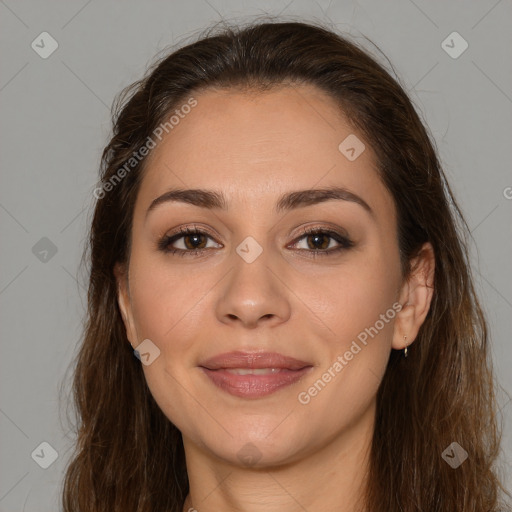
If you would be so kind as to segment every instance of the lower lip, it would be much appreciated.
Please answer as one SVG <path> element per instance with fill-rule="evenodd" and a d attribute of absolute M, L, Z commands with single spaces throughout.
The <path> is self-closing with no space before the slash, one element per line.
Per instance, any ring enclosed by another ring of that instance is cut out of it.
<path fill-rule="evenodd" d="M 299 380 L 312 369 L 312 365 L 299 370 L 293 370 L 283 369 L 279 372 L 274 374 L 258 375 L 239 375 L 227 372 L 225 369 L 212 370 L 202 367 L 203 371 L 216 386 L 229 393 L 235 396 L 246 398 L 260 398 L 272 394 L 280 389 L 293 384 Z"/>

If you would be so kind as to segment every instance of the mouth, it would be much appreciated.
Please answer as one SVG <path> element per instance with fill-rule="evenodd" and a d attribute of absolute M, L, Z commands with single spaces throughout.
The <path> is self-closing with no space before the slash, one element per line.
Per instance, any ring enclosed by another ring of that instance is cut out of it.
<path fill-rule="evenodd" d="M 215 386 L 232 395 L 244 398 L 259 398 L 269 395 L 302 379 L 314 366 L 310 363 L 276 353 L 262 353 L 232 352 L 219 355 L 202 362 L 199 367 Z"/>
<path fill-rule="evenodd" d="M 219 354 L 200 363 L 200 366 L 210 370 L 227 369 L 276 369 L 299 370 L 307 366 L 311 366 L 311 363 L 278 353 L 274 352 L 249 352 L 236 351 L 232 352 Z"/>

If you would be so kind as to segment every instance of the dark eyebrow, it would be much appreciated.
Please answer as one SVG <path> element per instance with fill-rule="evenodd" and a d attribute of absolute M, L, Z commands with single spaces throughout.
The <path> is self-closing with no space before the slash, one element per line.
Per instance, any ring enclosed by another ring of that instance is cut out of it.
<path fill-rule="evenodd" d="M 302 207 L 320 203 L 331 200 L 339 200 L 352 202 L 361 206 L 369 213 L 373 216 L 373 212 L 369 205 L 359 196 L 341 187 L 329 187 L 318 189 L 311 189 L 296 191 L 284 195 L 277 201 L 276 208 L 277 212 L 290 210 Z"/>
<path fill-rule="evenodd" d="M 373 216 L 373 212 L 369 205 L 359 196 L 341 187 L 328 187 L 319 189 L 310 189 L 295 191 L 287 193 L 280 197 L 276 204 L 275 211 L 278 213 L 316 204 L 331 200 L 340 200 L 352 202 L 361 206 L 369 213 Z M 172 189 L 153 200 L 146 212 L 146 216 L 159 205 L 168 202 L 181 202 L 191 204 L 198 207 L 209 209 L 215 209 L 228 210 L 226 198 L 221 192 L 199 189 Z"/>

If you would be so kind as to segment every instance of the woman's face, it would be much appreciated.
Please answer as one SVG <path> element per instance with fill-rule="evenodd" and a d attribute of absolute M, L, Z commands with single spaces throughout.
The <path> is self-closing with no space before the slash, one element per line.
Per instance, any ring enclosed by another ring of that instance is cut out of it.
<path fill-rule="evenodd" d="M 386 367 L 394 336 L 402 337 L 395 324 L 402 281 L 397 240 L 396 214 L 391 195 L 377 176 L 375 152 L 349 125 L 329 97 L 312 86 L 278 88 L 258 95 L 231 90 L 208 90 L 194 96 L 198 104 L 174 126 L 150 155 L 135 207 L 127 290 L 121 278 L 120 304 L 133 348 L 145 340 L 143 368 L 150 390 L 163 412 L 182 432 L 185 444 L 234 464 L 270 465 L 292 461 L 317 451 L 335 439 L 346 438 L 356 425 L 368 425 L 374 410 L 376 393 Z M 223 199 L 215 207 L 197 193 L 191 203 L 163 196 L 175 189 L 200 189 Z M 256 358 L 252 354 L 271 353 L 300 360 L 295 364 L 275 356 Z M 234 352 L 241 356 L 208 361 L 215 356 Z M 187 227 L 193 234 L 179 233 Z"/>

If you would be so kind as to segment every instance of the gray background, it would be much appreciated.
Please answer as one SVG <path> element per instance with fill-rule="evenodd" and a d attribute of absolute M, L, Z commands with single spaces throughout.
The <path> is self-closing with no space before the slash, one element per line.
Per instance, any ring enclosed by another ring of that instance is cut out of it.
<path fill-rule="evenodd" d="M 474 2 L 402 0 L 392 1 L 286 0 L 262 1 L 209 0 L 128 2 L 102 1 L 28 1 L 0 0 L 1 73 L 0 77 L 1 143 L 0 219 L 2 235 L 0 276 L 1 376 L 0 413 L 1 445 L 0 512 L 58 510 L 60 483 L 73 440 L 65 420 L 65 406 L 59 403 L 59 387 L 69 390 L 70 372 L 65 373 L 77 348 L 85 304 L 86 278 L 78 267 L 90 213 L 100 154 L 110 130 L 109 108 L 116 92 L 140 77 L 155 54 L 167 45 L 183 43 L 216 20 L 246 21 L 261 13 L 280 14 L 284 19 L 329 20 L 372 51 L 363 34 L 376 43 L 390 59 L 435 138 L 443 164 L 466 216 L 474 238 L 472 249 L 476 281 L 490 324 L 497 379 L 503 388 L 498 398 L 505 425 L 502 462 L 509 488 L 512 477 L 512 345 L 510 339 L 512 308 L 510 260 L 512 251 L 510 221 L 511 208 L 512 62 L 510 58 L 512 6 L 510 0 Z M 455 30 L 470 44 L 459 58 L 449 56 L 440 44 Z M 60 46 L 45 60 L 30 45 L 45 30 Z M 49 457 L 48 449 L 38 458 L 30 455 L 43 442 L 49 443 L 60 455 L 47 470 L 35 463 Z"/>

